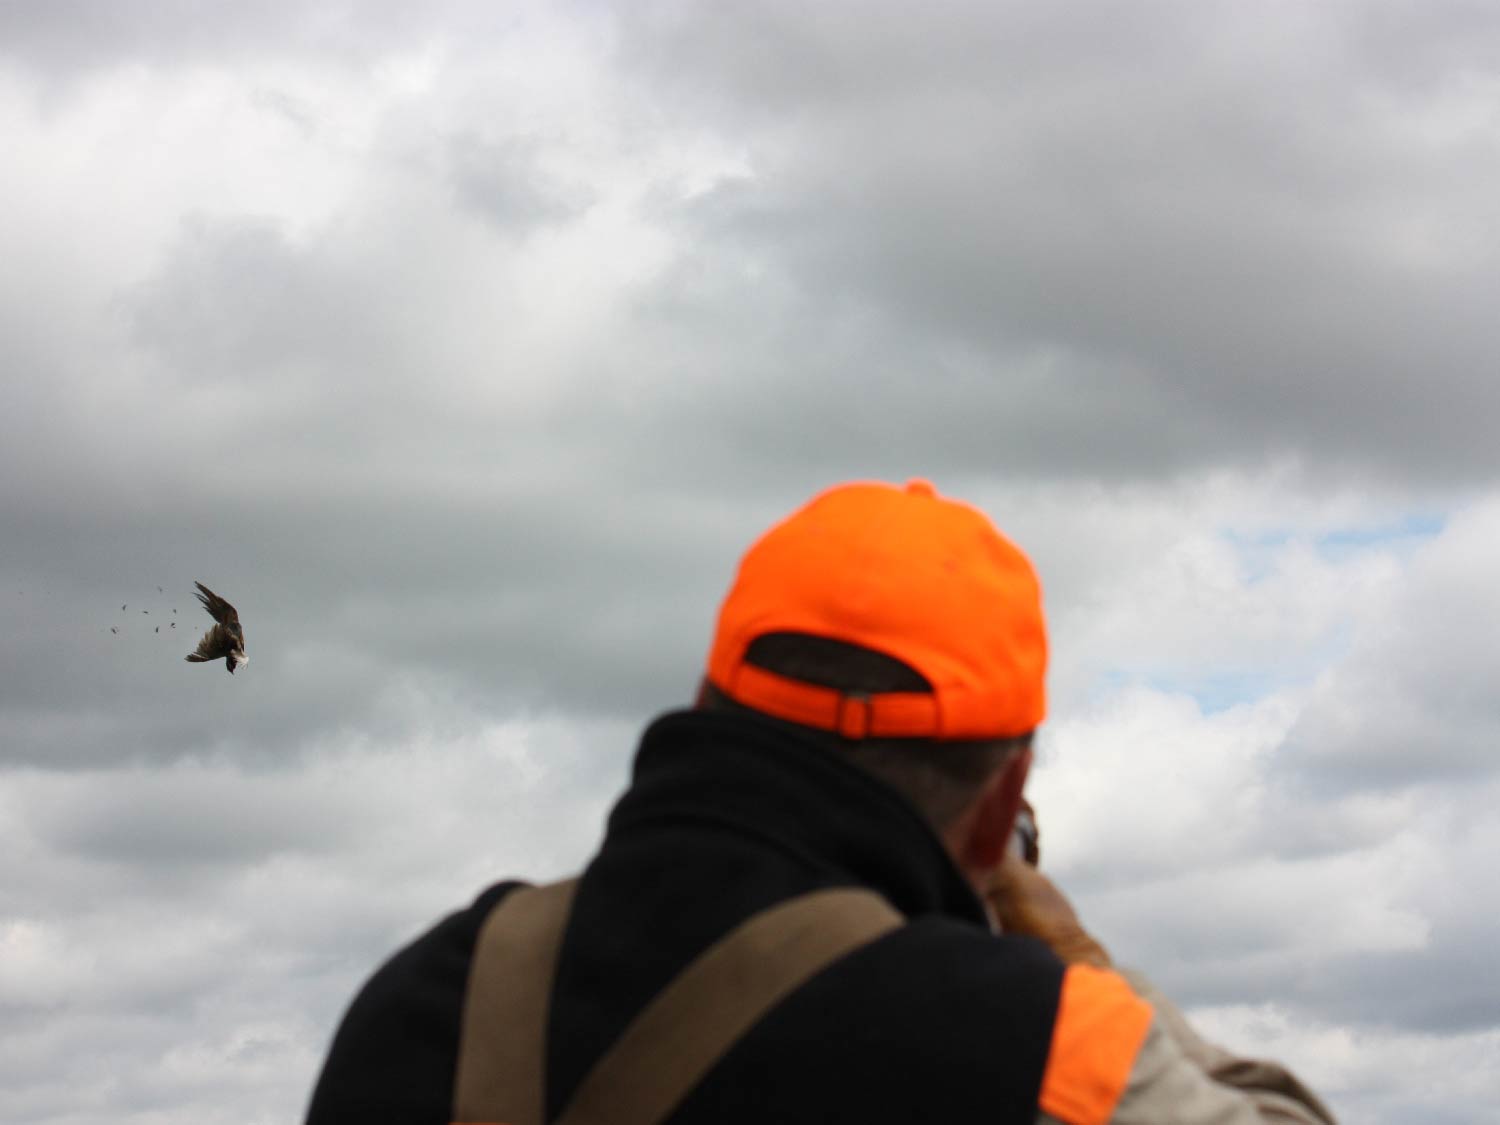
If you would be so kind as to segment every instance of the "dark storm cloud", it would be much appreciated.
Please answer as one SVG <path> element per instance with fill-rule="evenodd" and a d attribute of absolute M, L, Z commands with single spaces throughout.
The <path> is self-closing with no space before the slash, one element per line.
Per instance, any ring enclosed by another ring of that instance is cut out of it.
<path fill-rule="evenodd" d="M 118 307 L 128 334 L 111 361 L 135 373 L 134 387 L 105 412 L 75 392 L 96 376 L 83 369 L 18 385 L 26 417 L 50 419 L 42 428 L 13 416 L 6 521 L 15 532 L 5 559 L 7 578 L 37 594 L 4 606 L 28 644 L 5 649 L 9 685 L 0 712 L 10 758 L 66 767 L 211 750 L 281 759 L 350 723 L 396 737 L 433 718 L 425 708 L 439 699 L 465 719 L 527 706 L 644 715 L 691 697 L 713 613 L 741 540 L 760 519 L 723 506 L 719 497 L 674 491 L 672 476 L 637 465 L 659 456 L 592 411 L 593 394 L 548 370 L 506 373 L 502 321 L 500 350 L 453 360 L 431 334 L 475 332 L 458 278 L 414 255 L 396 275 L 365 268 L 362 231 L 334 243 L 294 244 L 272 223 L 191 223 L 161 268 L 126 292 Z M 255 681 L 180 663 L 208 622 L 185 592 L 205 580 L 241 609 Z M 170 609 L 153 589 L 166 584 L 182 612 L 163 634 L 115 611 L 122 601 Z M 89 668 L 90 692 L 80 701 L 75 668 Z M 110 716 L 128 715 L 128 729 L 109 732 Z"/>
<path fill-rule="evenodd" d="M 1429 943 L 1419 951 L 1391 955 L 1357 954 L 1327 959 L 1316 973 L 1306 973 L 1298 982 L 1298 989 L 1285 989 L 1284 1002 L 1318 1012 L 1323 1019 L 1372 1027 L 1387 1026 L 1397 1019 L 1404 1028 L 1426 1032 L 1462 1032 L 1493 1028 L 1500 1005 L 1500 990 L 1487 966 L 1492 961 L 1493 933 L 1477 920 L 1473 910 L 1465 910 L 1463 916 L 1445 919 L 1437 925 Z"/>
<path fill-rule="evenodd" d="M 216 2 L 183 4 L 158 0 L 129 4 L 82 0 L 59 0 L 44 4 L 8 3 L 0 6 L 0 57 L 18 61 L 56 78 L 124 64 L 175 65 L 212 57 L 217 63 L 258 54 L 316 54 L 325 65 L 360 60 L 405 43 L 431 28 L 432 8 L 421 14 L 405 5 L 377 0 L 309 7 L 291 0 L 266 0 L 252 5 Z M 439 3 L 440 10 L 457 11 L 463 5 Z"/>
<path fill-rule="evenodd" d="M 845 310 L 863 310 L 911 338 L 913 353 L 976 352 L 1006 410 L 992 412 L 1002 439 L 1027 434 L 1031 395 L 1014 374 L 1014 356 L 1052 355 L 1045 391 L 1073 447 L 1048 461 L 1119 470 L 1093 453 L 1098 439 L 1125 434 L 1135 472 L 1298 449 L 1321 462 L 1428 480 L 1490 479 L 1500 461 L 1486 421 L 1500 406 L 1500 386 L 1487 374 L 1500 342 L 1486 295 L 1500 285 L 1500 250 L 1488 203 L 1500 158 L 1473 76 L 1495 63 L 1496 19 L 1471 6 L 1277 7 L 1278 21 L 1261 21 L 1230 5 L 1016 7 L 949 5 L 911 21 L 897 9 L 817 14 L 774 3 L 724 12 L 670 4 L 624 20 L 629 58 L 639 61 L 646 82 L 670 89 L 683 127 L 718 132 L 743 144 L 751 170 L 680 215 L 685 230 L 726 275 L 745 262 L 795 288 L 801 337 L 814 339 Z M 1161 406 L 1154 429 L 1100 425 L 1096 371 L 1125 372 L 1116 401 Z"/>
<path fill-rule="evenodd" d="M 703 392 L 647 397 L 642 442 L 696 441 L 723 477 L 764 472 L 768 459 L 805 473 L 839 473 L 867 458 L 899 468 L 922 458 L 967 470 L 1154 477 L 1226 462 L 1255 467 L 1293 450 L 1334 471 L 1440 481 L 1489 479 L 1497 464 L 1484 421 L 1500 404 L 1487 366 L 1499 343 L 1486 306 L 1500 268 L 1486 188 L 1500 168 L 1473 77 L 1494 63 L 1494 18 L 1476 6 L 1387 4 L 1335 9 L 1276 8 L 1277 20 L 1253 19 L 1230 5 L 946 6 L 914 22 L 899 8 L 801 10 L 774 4 L 716 10 L 674 5 L 634 6 L 618 15 L 618 62 L 639 79 L 635 116 L 743 149 L 748 172 L 684 203 L 662 190 L 655 219 L 683 240 L 675 265 L 634 295 L 632 360 Z M 546 131 L 502 119 L 441 128 L 430 173 L 505 232 L 565 224 L 596 191 L 546 166 Z M 129 57 L 149 44 L 188 59 L 232 32 L 234 13 L 153 33 L 153 15 L 122 29 L 109 6 L 83 6 L 59 16 L 12 16 L 26 58 L 65 43 Z M 345 13 L 315 20 L 290 5 L 261 14 L 258 34 L 281 47 L 346 37 L 372 58 L 422 40 L 402 19 Z M 344 296 L 303 305 L 289 288 L 263 342 L 294 342 L 298 332 L 373 329 L 358 274 L 343 275 Z M 217 337 L 191 316 L 182 335 L 227 360 L 255 320 L 257 249 L 246 246 L 245 317 Z M 485 42 L 483 15 L 454 8 L 432 23 L 459 60 Z"/>
<path fill-rule="evenodd" d="M 5 649 L 7 685 L 0 711 L 7 758 L 60 767 L 217 752 L 283 760 L 354 724 L 378 737 L 408 737 L 427 723 L 506 714 L 523 707 L 644 716 L 691 698 L 723 577 L 703 562 L 702 547 L 681 547 L 693 528 L 638 511 L 633 526 L 611 527 L 609 505 L 626 496 L 558 508 L 556 496 L 540 495 L 528 503 L 458 506 L 419 499 L 375 505 L 322 497 L 291 511 L 226 501 L 210 510 L 194 506 L 121 551 L 101 552 L 108 531 L 95 522 L 17 524 L 30 547 L 12 571 L 38 585 L 47 556 L 80 560 L 72 577 L 53 576 L 49 593 L 11 608 L 18 645 Z M 112 578 L 185 556 L 211 562 L 222 577 L 192 572 L 216 583 L 240 610 L 252 664 L 232 679 L 219 664 L 194 666 L 181 661 L 209 622 L 177 581 L 178 629 L 155 634 L 148 618 L 119 613 Z M 81 700 L 77 669 L 85 669 L 90 689 Z"/>
<path fill-rule="evenodd" d="M 877 324 L 871 316 L 824 306 L 816 295 L 791 295 L 784 306 L 768 296 L 769 285 L 747 285 L 742 292 L 716 294 L 735 323 L 719 326 L 720 312 L 697 305 L 673 324 L 653 323 L 649 332 L 677 337 L 658 361 L 688 390 L 644 421 L 654 446 L 681 449 L 708 479 L 796 487 L 796 483 L 859 476 L 903 477 L 926 474 L 943 481 L 1002 473 L 1013 479 L 1077 479 L 1101 475 L 1120 480 L 1163 475 L 1220 459 L 1232 438 L 1229 422 L 1193 408 L 1139 367 L 1056 348 L 997 347 L 982 353 L 915 336 L 903 325 Z M 1245 459 L 1264 465 L 1289 447 L 1282 445 L 1259 449 Z M 755 337 L 754 348 L 723 347 L 738 332 Z M 679 361 L 669 358 L 679 346 L 693 353 Z M 664 315 L 659 306 L 648 313 L 653 322 Z M 704 371 L 705 356 L 713 356 L 713 372 Z"/>

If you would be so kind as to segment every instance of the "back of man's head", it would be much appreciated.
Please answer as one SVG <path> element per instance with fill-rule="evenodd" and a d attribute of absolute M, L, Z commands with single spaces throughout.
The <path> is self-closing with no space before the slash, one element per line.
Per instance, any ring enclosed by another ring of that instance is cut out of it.
<path fill-rule="evenodd" d="M 947 827 L 1013 752 L 1027 745 L 1045 710 L 1046 643 L 1039 584 L 1028 559 L 975 508 L 937 496 L 930 485 L 915 480 L 903 488 L 865 482 L 828 489 L 764 535 L 747 552 L 720 614 L 700 706 L 721 710 L 744 708 L 797 727 L 903 792 L 939 830 Z"/>

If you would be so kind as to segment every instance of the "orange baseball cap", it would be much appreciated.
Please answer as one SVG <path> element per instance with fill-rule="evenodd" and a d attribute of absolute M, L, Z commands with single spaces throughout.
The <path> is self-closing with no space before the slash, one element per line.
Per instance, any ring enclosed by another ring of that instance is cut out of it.
<path fill-rule="evenodd" d="M 747 552 L 720 612 L 708 664 L 708 680 L 729 698 L 766 714 L 851 738 L 912 738 L 966 740 L 1012 737 L 1034 731 L 1045 715 L 1046 636 L 1039 581 L 1028 558 L 975 507 L 938 496 L 930 483 L 914 479 L 903 487 L 860 481 L 830 488 L 765 533 Z M 758 636 L 785 632 L 810 634 L 866 647 L 907 663 L 932 685 L 931 692 L 848 693 L 782 676 L 744 662 L 748 647 Z"/>

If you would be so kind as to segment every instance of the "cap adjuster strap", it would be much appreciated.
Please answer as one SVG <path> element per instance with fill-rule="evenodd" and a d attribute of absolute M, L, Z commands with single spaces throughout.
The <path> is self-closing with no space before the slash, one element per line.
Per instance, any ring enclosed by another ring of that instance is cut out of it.
<path fill-rule="evenodd" d="M 834 728 L 841 737 L 853 740 L 862 740 L 870 735 L 872 724 L 872 706 L 870 696 L 862 692 L 839 693 Z"/>
<path fill-rule="evenodd" d="M 942 717 L 937 698 L 930 693 L 848 693 L 783 676 L 743 662 L 733 669 L 727 681 L 716 686 L 741 704 L 791 722 L 833 732 L 853 741 L 869 738 L 934 738 L 942 735 Z"/>

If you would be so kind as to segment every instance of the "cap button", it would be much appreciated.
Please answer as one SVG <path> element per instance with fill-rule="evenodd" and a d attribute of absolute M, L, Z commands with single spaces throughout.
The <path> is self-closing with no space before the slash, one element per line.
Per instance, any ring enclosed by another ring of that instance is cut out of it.
<path fill-rule="evenodd" d="M 935 498 L 936 494 L 935 488 L 929 481 L 919 478 L 912 478 L 905 484 L 905 492 L 910 495 L 931 498 Z"/>

